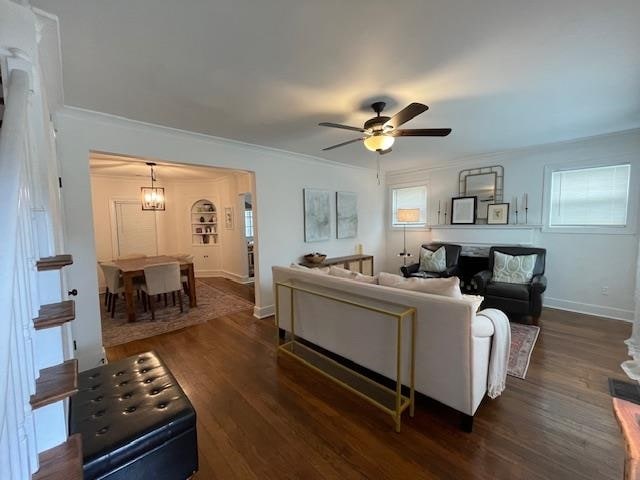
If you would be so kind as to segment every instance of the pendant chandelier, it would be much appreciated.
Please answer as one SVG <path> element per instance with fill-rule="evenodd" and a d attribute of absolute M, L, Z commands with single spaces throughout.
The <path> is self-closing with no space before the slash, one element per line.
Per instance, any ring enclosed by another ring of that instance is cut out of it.
<path fill-rule="evenodd" d="M 165 210 L 165 203 L 164 188 L 160 187 L 155 187 L 154 183 L 156 182 L 154 170 L 155 163 L 151 162 L 146 163 L 150 168 L 151 187 L 141 187 L 141 194 L 142 210 L 163 211 Z"/>

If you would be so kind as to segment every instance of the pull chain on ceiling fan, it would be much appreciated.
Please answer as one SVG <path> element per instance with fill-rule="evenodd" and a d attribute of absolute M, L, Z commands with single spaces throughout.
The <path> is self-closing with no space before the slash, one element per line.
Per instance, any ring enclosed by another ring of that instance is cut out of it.
<path fill-rule="evenodd" d="M 327 122 L 318 123 L 319 125 L 328 127 L 354 131 L 365 134 L 361 137 L 344 142 L 323 149 L 324 152 L 353 143 L 361 141 L 368 150 L 377 152 L 382 155 L 390 152 L 396 137 L 416 136 L 437 137 L 444 137 L 451 133 L 451 128 L 421 129 L 399 129 L 400 126 L 429 109 L 427 105 L 419 103 L 412 103 L 392 117 L 380 115 L 386 106 L 385 102 L 375 102 L 371 106 L 377 116 L 366 121 L 362 128 Z"/>

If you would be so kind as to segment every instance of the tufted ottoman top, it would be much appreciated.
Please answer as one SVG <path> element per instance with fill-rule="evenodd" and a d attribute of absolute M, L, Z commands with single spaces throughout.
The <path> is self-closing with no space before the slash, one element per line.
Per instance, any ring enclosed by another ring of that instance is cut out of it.
<path fill-rule="evenodd" d="M 154 352 L 148 352 L 83 372 L 79 376 L 79 391 L 71 401 L 70 426 L 71 433 L 82 433 L 85 475 L 90 479 L 116 468 L 164 443 L 186 430 L 195 428 L 196 418 L 195 410 L 169 370 Z"/>

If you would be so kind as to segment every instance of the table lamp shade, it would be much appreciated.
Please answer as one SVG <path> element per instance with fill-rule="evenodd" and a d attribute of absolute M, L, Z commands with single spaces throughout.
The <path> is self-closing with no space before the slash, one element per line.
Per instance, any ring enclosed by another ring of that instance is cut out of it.
<path fill-rule="evenodd" d="M 400 223 L 417 223 L 420 219 L 420 209 L 398 209 L 396 215 L 397 221 Z"/>

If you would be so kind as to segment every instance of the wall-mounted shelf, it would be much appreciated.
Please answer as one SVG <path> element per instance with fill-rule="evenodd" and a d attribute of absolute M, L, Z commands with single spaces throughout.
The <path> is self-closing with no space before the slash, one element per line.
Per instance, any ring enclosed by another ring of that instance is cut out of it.
<path fill-rule="evenodd" d="M 32 475 L 32 480 L 83 480 L 83 458 L 81 434 L 73 434 L 65 442 L 52 448 L 42 452 L 39 456 L 39 470 Z"/>
<path fill-rule="evenodd" d="M 75 319 L 75 302 L 72 300 L 62 301 L 62 302 L 44 305 L 40 307 L 38 317 L 33 319 L 35 329 L 39 330 L 59 326 Z"/>
<path fill-rule="evenodd" d="M 514 230 L 523 229 L 541 229 L 543 225 L 539 224 L 508 224 L 504 225 L 486 224 L 453 225 L 449 224 L 447 225 L 433 225 L 428 228 L 433 229 L 431 230 L 438 229 L 510 229 Z"/>
<path fill-rule="evenodd" d="M 192 205 L 190 223 L 193 246 L 209 246 L 219 244 L 219 237 L 217 217 L 217 210 L 213 202 L 206 199 L 200 199 Z"/>
<path fill-rule="evenodd" d="M 36 391 L 31 397 L 30 402 L 33 409 L 36 409 L 74 395 L 78 390 L 77 380 L 78 368 L 78 363 L 76 359 L 72 359 L 60 364 L 40 370 L 40 375 L 36 382 Z"/>
<path fill-rule="evenodd" d="M 40 258 L 36 263 L 37 270 L 40 271 L 54 270 L 58 270 L 66 266 L 73 264 L 73 260 L 72 255 L 66 254 L 56 255 L 56 256 Z"/>

